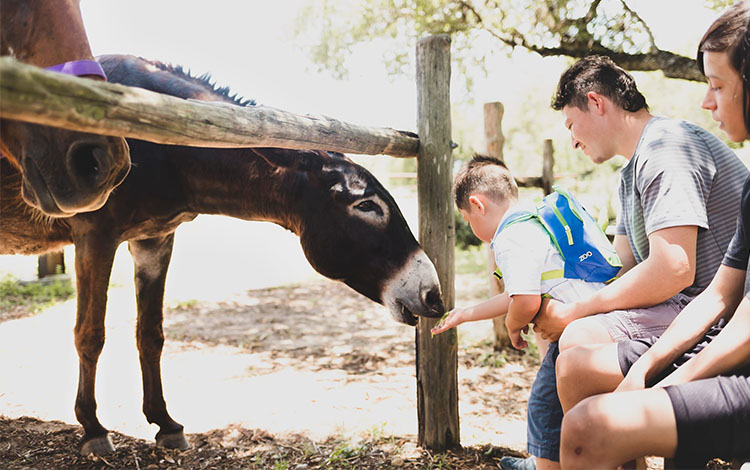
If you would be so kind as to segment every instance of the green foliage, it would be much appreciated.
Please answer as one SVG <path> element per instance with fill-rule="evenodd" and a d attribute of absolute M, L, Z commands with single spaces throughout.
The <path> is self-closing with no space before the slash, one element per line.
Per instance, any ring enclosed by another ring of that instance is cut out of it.
<path fill-rule="evenodd" d="M 456 240 L 456 246 L 461 249 L 465 249 L 474 246 L 478 246 L 483 243 L 474 234 L 470 226 L 463 218 L 460 214 L 457 209 L 454 209 Z"/>
<path fill-rule="evenodd" d="M 15 307 L 25 307 L 33 312 L 37 312 L 60 301 L 64 301 L 70 298 L 76 293 L 69 279 L 56 279 L 52 281 L 26 282 L 19 281 L 11 276 L 7 276 L 0 281 L 0 310 L 5 311 Z"/>
<path fill-rule="evenodd" d="M 383 46 L 382 60 L 391 72 L 410 74 L 413 61 L 410 53 L 419 38 L 435 34 L 447 34 L 452 37 L 457 69 L 469 88 L 476 72 L 482 70 L 487 56 L 499 53 L 509 54 L 518 46 L 545 56 L 564 55 L 577 58 L 593 52 L 611 55 L 618 54 L 635 70 L 653 70 L 654 62 L 665 68 L 680 67 L 676 75 L 694 80 L 699 74 L 692 61 L 676 54 L 664 59 L 648 25 L 624 0 L 599 1 L 579 0 L 495 0 L 491 1 L 421 0 L 361 0 L 357 2 L 338 2 L 334 0 L 309 0 L 308 5 L 299 13 L 295 34 L 318 66 L 334 73 L 340 78 L 347 75 L 346 62 L 357 46 L 376 43 Z M 705 0 L 706 4 L 715 8 L 725 5 L 724 0 Z"/>
<path fill-rule="evenodd" d="M 475 245 L 462 249 L 457 248 L 455 251 L 455 271 L 457 275 L 470 274 L 475 274 L 483 276 L 488 276 L 488 253 L 485 245 Z"/>

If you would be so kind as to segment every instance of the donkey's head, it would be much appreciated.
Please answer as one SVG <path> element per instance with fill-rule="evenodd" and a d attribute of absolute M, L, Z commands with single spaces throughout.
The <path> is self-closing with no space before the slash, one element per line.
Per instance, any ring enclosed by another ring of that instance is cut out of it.
<path fill-rule="evenodd" d="M 436 270 L 414 237 L 394 199 L 371 173 L 340 154 L 272 149 L 259 149 L 255 152 L 274 165 L 296 169 L 297 179 L 287 190 L 298 192 L 293 199 L 300 202 L 300 219 L 294 228 L 298 234 L 307 259 L 318 272 L 330 278 L 341 281 L 367 297 L 388 307 L 391 314 L 398 322 L 416 325 L 415 315 L 438 318 L 445 312 Z"/>

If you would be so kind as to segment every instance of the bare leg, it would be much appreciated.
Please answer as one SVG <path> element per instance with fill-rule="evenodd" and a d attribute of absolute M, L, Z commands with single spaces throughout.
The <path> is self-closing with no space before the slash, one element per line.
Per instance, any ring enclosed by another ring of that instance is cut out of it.
<path fill-rule="evenodd" d="M 135 266 L 135 278 L 138 314 L 136 336 L 144 388 L 143 410 L 148 422 L 157 424 L 161 429 L 156 436 L 157 445 L 169 448 L 187 449 L 189 445 L 184 435 L 183 426 L 172 419 L 168 413 L 163 395 L 160 362 L 164 339 L 162 326 L 163 318 L 163 300 L 167 269 L 171 258 L 174 238 L 174 233 L 163 237 L 129 242 L 129 247 Z"/>
<path fill-rule="evenodd" d="M 677 446 L 677 434 L 675 418 L 669 397 L 663 389 L 644 390 L 601 395 L 584 400 L 565 415 L 562 428 L 561 455 L 562 468 L 587 468 L 614 469 L 621 464 L 646 455 L 674 456 Z"/>
<path fill-rule="evenodd" d="M 559 470 L 561 467 L 559 462 L 554 461 L 536 457 L 536 470 Z"/>
<path fill-rule="evenodd" d="M 598 394 L 613 391 L 624 378 L 622 374 L 617 353 L 617 343 L 610 343 L 588 346 L 580 346 L 561 352 L 556 363 L 557 388 L 563 412 L 567 413 L 575 404 L 588 397 Z"/>
<path fill-rule="evenodd" d="M 559 347 L 561 352 L 576 346 L 580 346 L 596 344 L 604 344 L 613 342 L 612 338 L 603 323 L 594 316 L 579 319 L 572 322 L 566 327 L 561 336 L 559 342 Z"/>
<path fill-rule="evenodd" d="M 550 342 L 542 337 L 541 334 L 534 331 L 534 337 L 536 342 L 539 355 L 540 358 L 544 358 L 547 352 L 548 347 Z"/>

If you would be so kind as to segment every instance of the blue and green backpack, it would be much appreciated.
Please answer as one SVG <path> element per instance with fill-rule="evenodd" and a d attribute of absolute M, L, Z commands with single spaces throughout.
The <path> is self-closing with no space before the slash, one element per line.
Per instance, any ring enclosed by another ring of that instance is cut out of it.
<path fill-rule="evenodd" d="M 602 229 L 594 219 L 570 193 L 561 187 L 554 186 L 551 194 L 547 195 L 537 207 L 535 212 L 525 211 L 517 211 L 507 216 L 498 229 L 499 232 L 509 225 L 533 219 L 539 220 L 564 260 L 564 269 L 551 271 L 542 273 L 542 280 L 559 278 L 580 279 L 589 282 L 609 282 L 615 279 L 622 266 L 621 261 Z M 499 268 L 494 274 L 499 278 L 503 278 Z"/>

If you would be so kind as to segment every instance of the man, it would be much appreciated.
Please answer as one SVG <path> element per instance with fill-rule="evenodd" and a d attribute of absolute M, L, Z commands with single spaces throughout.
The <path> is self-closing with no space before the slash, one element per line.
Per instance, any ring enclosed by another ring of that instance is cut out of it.
<path fill-rule="evenodd" d="M 558 352 L 579 345 L 598 344 L 660 335 L 690 300 L 708 285 L 717 269 L 733 233 L 743 183 L 748 174 L 747 170 L 728 147 L 705 130 L 683 121 L 653 116 L 631 76 L 605 56 L 589 56 L 577 62 L 561 75 L 552 107 L 562 111 L 575 148 L 580 148 L 594 163 L 602 163 L 619 154 L 629 159 L 621 172 L 619 195 L 622 208 L 614 243 L 623 264 L 619 279 L 584 300 L 567 304 L 551 301 L 535 319 L 535 328 L 544 338 L 560 342 L 551 344 L 545 360 L 535 382 L 529 399 L 527 449 L 536 459 L 516 460 L 506 459 L 503 468 L 549 468 L 559 468 L 559 440 L 562 415 L 554 369 Z M 565 406 L 566 397 L 561 394 L 560 398 Z"/>

